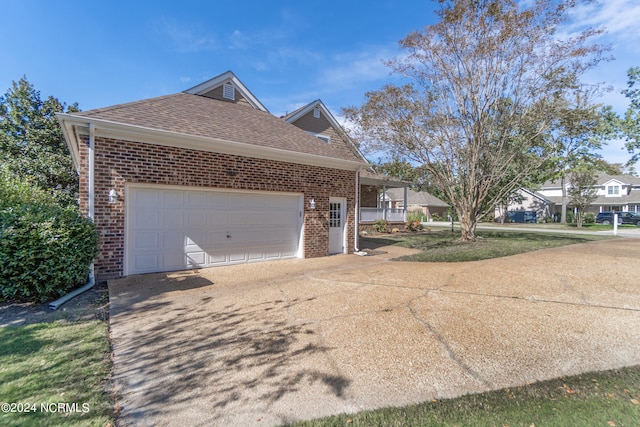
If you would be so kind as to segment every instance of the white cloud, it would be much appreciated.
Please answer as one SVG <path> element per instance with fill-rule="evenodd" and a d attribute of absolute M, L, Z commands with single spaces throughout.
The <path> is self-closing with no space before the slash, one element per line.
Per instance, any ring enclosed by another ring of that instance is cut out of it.
<path fill-rule="evenodd" d="M 366 85 L 367 82 L 375 82 L 389 78 L 390 68 L 385 65 L 385 61 L 391 59 L 394 55 L 389 48 L 378 48 L 365 51 L 361 53 L 354 53 L 342 54 L 334 58 L 320 74 L 318 79 L 320 83 L 325 84 L 327 88 L 342 88 Z"/>
<path fill-rule="evenodd" d="M 156 22 L 156 31 L 160 34 L 168 39 L 170 48 L 180 53 L 194 53 L 204 51 L 213 51 L 219 49 L 219 43 L 214 35 L 203 29 L 191 24 L 179 22 L 175 20 L 164 19 Z"/>
<path fill-rule="evenodd" d="M 572 27 L 593 27 L 606 29 L 609 35 L 615 35 L 617 39 L 637 40 L 637 24 L 640 19 L 640 4 L 635 0 L 599 0 L 593 3 L 582 3 L 571 11 L 571 15 L 573 23 Z"/>

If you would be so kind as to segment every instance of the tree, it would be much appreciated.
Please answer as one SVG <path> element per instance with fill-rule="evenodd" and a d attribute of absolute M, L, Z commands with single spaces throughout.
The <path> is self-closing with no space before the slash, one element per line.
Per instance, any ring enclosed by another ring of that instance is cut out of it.
<path fill-rule="evenodd" d="M 12 176 L 32 183 L 45 190 L 52 192 L 62 204 L 75 203 L 76 195 L 78 191 L 78 179 L 73 166 L 71 157 L 55 114 L 59 112 L 78 112 L 77 103 L 68 107 L 55 98 L 50 96 L 43 101 L 39 93 L 24 76 L 17 83 L 12 81 L 12 86 L 4 96 L 0 97 L 0 165 L 6 168 Z"/>
<path fill-rule="evenodd" d="M 405 54 L 387 63 L 393 71 L 413 80 L 404 86 L 388 85 L 379 91 L 367 93 L 363 106 L 346 108 L 344 113 L 356 126 L 356 138 L 369 148 L 423 165 L 450 202 L 461 221 L 462 240 L 474 241 L 477 223 L 521 184 L 525 178 L 544 167 L 553 154 L 548 136 L 553 126 L 553 119 L 562 114 L 568 93 L 582 90 L 581 75 L 601 61 L 604 48 L 589 43 L 600 31 L 589 29 L 576 36 L 560 39 L 555 33 L 575 1 L 536 0 L 531 7 L 521 8 L 516 0 L 439 0 L 439 22 L 412 33 L 400 42 Z"/>
<path fill-rule="evenodd" d="M 568 192 L 570 203 L 576 210 L 576 222 L 578 228 L 582 228 L 584 218 L 584 214 L 586 210 L 597 197 L 597 190 L 595 186 L 597 182 L 597 173 L 593 166 L 587 163 L 583 163 L 574 167 L 570 175 L 570 184 Z"/>
<path fill-rule="evenodd" d="M 635 164 L 640 158 L 640 152 L 635 152 L 640 149 L 640 89 L 636 86 L 640 80 L 640 67 L 632 67 L 627 72 L 628 78 L 627 89 L 622 92 L 629 100 L 630 104 L 625 114 L 623 119 L 618 119 L 617 123 L 619 130 L 626 140 L 626 147 L 632 156 L 627 165 Z"/>
<path fill-rule="evenodd" d="M 413 166 L 407 160 L 393 159 L 393 160 L 377 164 L 376 169 L 387 175 L 398 178 L 406 182 L 411 183 L 410 188 L 415 191 L 419 192 L 424 191 L 428 192 L 437 197 L 445 197 L 438 188 L 433 185 L 429 172 L 423 166 Z"/>
<path fill-rule="evenodd" d="M 602 165 L 601 156 L 595 152 L 600 149 L 607 139 L 615 133 L 610 125 L 610 116 L 614 114 L 610 107 L 602 108 L 592 102 L 592 98 L 600 95 L 597 86 L 584 91 L 574 91 L 568 95 L 572 96 L 563 100 L 566 104 L 554 122 L 549 136 L 552 146 L 553 157 L 551 159 L 554 172 L 550 179 L 559 179 L 562 191 L 562 198 L 561 223 L 566 223 L 566 218 L 568 199 L 566 180 L 575 168 L 584 169 L 585 162 L 595 167 Z"/>

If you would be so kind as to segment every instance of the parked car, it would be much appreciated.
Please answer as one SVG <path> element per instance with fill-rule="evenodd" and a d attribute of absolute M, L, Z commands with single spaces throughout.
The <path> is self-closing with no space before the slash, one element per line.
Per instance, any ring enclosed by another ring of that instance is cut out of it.
<path fill-rule="evenodd" d="M 617 212 L 618 216 L 618 224 L 631 224 L 635 225 L 640 226 L 640 213 L 628 212 Z M 612 224 L 613 220 L 614 212 L 600 212 L 596 217 L 596 223 L 600 223 L 606 225 Z"/>

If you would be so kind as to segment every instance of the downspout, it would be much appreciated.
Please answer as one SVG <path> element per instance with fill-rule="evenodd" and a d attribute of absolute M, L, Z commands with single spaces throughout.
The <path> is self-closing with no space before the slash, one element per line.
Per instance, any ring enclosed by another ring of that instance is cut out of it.
<path fill-rule="evenodd" d="M 89 123 L 89 131 L 88 180 L 88 215 L 92 222 L 94 221 L 94 206 L 95 202 L 94 193 L 95 182 L 94 171 L 94 156 L 95 134 L 95 126 L 93 123 Z M 87 283 L 81 287 L 48 304 L 51 310 L 55 310 L 68 301 L 78 295 L 92 288 L 95 284 L 94 267 L 94 263 L 91 263 L 89 270 L 89 279 Z"/>
<path fill-rule="evenodd" d="M 359 174 L 361 169 L 360 165 L 356 171 L 355 178 L 355 202 L 354 217 L 355 221 L 354 228 L 354 250 L 356 253 L 361 251 L 358 249 L 359 244 L 359 221 L 360 217 L 359 212 L 360 206 L 360 197 Z"/>

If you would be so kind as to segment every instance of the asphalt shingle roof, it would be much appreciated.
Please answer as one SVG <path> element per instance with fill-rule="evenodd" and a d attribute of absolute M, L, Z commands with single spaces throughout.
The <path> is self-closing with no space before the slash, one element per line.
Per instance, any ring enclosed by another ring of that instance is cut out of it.
<path fill-rule="evenodd" d="M 194 136 L 207 137 L 307 154 L 360 162 L 361 160 L 352 154 L 332 146 L 308 134 L 302 130 L 266 112 L 255 109 L 247 105 L 214 99 L 198 95 L 183 93 L 170 95 L 76 113 L 73 115 L 109 121 L 124 124 Z"/>

